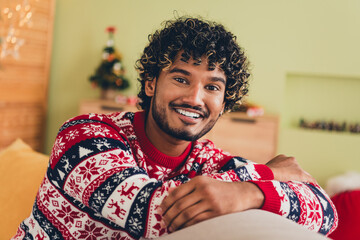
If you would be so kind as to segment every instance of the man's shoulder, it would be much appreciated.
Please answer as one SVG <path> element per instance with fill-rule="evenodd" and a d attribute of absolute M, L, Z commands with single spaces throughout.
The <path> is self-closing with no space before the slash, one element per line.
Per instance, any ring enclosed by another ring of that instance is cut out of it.
<path fill-rule="evenodd" d="M 230 154 L 217 147 L 216 146 L 211 140 L 207 139 L 201 139 L 196 141 L 195 141 L 193 145 L 193 148 L 195 152 L 199 152 L 200 154 L 204 154 L 204 153 L 212 155 L 216 155 L 220 154 L 225 156 L 230 155 Z"/>
<path fill-rule="evenodd" d="M 134 116 L 134 112 L 113 112 L 115 113 L 105 114 L 89 113 L 76 116 L 69 119 L 62 125 L 59 131 L 60 132 L 65 129 L 69 127 L 81 124 L 106 124 L 112 127 L 118 128 L 122 125 L 131 125 L 133 121 Z"/>
<path fill-rule="evenodd" d="M 114 123 L 120 127 L 120 126 L 125 125 L 132 125 L 134 120 L 135 113 L 133 112 L 115 112 L 113 113 L 107 114 L 105 115 L 107 119 L 109 119 Z"/>
<path fill-rule="evenodd" d="M 194 148 L 205 149 L 213 149 L 222 150 L 218 148 L 217 148 L 213 142 L 211 141 L 213 140 L 202 138 L 204 139 L 200 139 L 194 142 Z"/>

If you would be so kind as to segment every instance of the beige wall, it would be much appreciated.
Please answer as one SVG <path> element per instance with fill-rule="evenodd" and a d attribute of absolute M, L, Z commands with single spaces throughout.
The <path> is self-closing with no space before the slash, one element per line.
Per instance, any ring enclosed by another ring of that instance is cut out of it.
<path fill-rule="evenodd" d="M 251 100 L 264 106 L 268 113 L 280 114 L 284 120 L 290 118 L 285 103 L 292 97 L 286 94 L 287 84 L 292 84 L 289 74 L 296 73 L 301 75 L 313 74 L 323 76 L 338 76 L 338 82 L 342 82 L 342 78 L 352 78 L 356 80 L 347 82 L 351 87 L 360 90 L 360 13 L 360 0 L 300 0 L 296 1 L 276 0 L 230 0 L 220 1 L 210 0 L 156 1 L 134 0 L 108 0 L 104 1 L 92 0 L 58 0 L 56 6 L 53 53 L 51 73 L 47 135 L 47 152 L 51 149 L 57 130 L 64 121 L 78 113 L 78 104 L 80 99 L 99 96 L 98 90 L 92 89 L 87 79 L 99 63 L 102 48 L 107 38 L 104 29 L 111 24 L 118 28 L 116 35 L 116 46 L 122 53 L 128 77 L 132 79 L 132 87 L 129 92 L 134 94 L 137 90 L 136 81 L 137 75 L 133 67 L 147 41 L 147 35 L 159 27 L 161 22 L 174 16 L 174 10 L 180 15 L 186 14 L 205 17 L 222 23 L 237 36 L 240 44 L 245 48 L 252 63 L 253 73 L 250 95 Z M 358 148 L 360 136 L 351 136 L 347 134 L 311 133 L 289 128 L 283 120 L 280 137 L 279 152 L 295 155 L 305 168 L 323 183 L 329 177 L 349 169 L 360 171 L 360 154 Z M 350 111 L 357 111 L 359 102 L 343 102 L 339 99 L 333 109 L 346 108 Z M 310 94 L 304 93 L 304 98 L 333 98 L 325 90 Z M 360 117 L 351 115 L 345 116 L 345 120 L 360 122 Z M 328 113 L 324 110 L 322 115 L 326 117 Z M 318 112 L 323 112 L 321 107 Z"/>

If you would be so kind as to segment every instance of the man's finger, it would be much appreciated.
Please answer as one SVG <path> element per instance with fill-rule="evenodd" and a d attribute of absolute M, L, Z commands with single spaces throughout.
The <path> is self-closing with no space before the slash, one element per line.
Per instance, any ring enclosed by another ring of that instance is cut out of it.
<path fill-rule="evenodd" d="M 204 202 L 200 201 L 199 201 L 194 204 L 183 210 L 173 219 L 169 225 L 169 229 L 173 230 L 174 231 L 182 227 L 187 223 L 200 214 L 209 211 L 209 207 Z"/>
<path fill-rule="evenodd" d="M 190 218 L 194 217 L 193 213 L 187 210 L 190 209 L 194 210 L 198 215 L 199 211 L 203 211 L 204 207 L 198 204 L 201 202 L 202 196 L 199 194 L 195 192 L 191 192 L 191 193 L 176 201 L 168 210 L 163 216 L 163 220 L 169 227 L 172 223 L 176 225 L 175 229 L 176 229 L 180 226 L 186 221 Z M 192 206 L 196 206 L 200 209 L 196 210 Z"/>
<path fill-rule="evenodd" d="M 189 182 L 175 188 L 175 189 L 170 190 L 170 192 L 168 196 L 164 199 L 160 205 L 160 209 L 161 208 L 163 212 L 163 216 L 167 213 L 168 209 L 178 200 L 182 198 L 190 193 L 194 190 L 194 185 Z"/>

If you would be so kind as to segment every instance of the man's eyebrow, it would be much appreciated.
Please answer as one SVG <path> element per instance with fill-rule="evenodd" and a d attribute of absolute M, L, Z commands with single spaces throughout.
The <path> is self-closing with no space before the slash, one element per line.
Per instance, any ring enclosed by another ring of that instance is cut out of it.
<path fill-rule="evenodd" d="M 226 82 L 224 78 L 218 77 L 211 77 L 211 81 L 216 82 L 222 82 L 226 87 Z"/>
<path fill-rule="evenodd" d="M 169 73 L 181 73 L 187 76 L 190 76 L 191 74 L 191 73 L 183 69 L 178 68 L 174 68 L 170 70 Z"/>
<path fill-rule="evenodd" d="M 176 67 L 172 69 L 168 72 L 171 73 L 181 73 L 187 76 L 191 76 L 191 73 L 183 69 L 179 68 L 176 68 Z M 226 84 L 226 82 L 224 78 L 220 77 L 211 77 L 211 79 L 210 80 L 214 82 L 222 82 L 225 86 Z"/>

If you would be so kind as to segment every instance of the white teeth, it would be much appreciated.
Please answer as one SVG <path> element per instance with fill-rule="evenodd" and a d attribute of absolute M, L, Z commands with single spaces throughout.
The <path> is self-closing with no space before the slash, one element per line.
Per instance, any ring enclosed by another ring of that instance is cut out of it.
<path fill-rule="evenodd" d="M 200 116 L 200 114 L 195 113 L 186 111 L 182 109 L 176 109 L 176 112 L 180 113 L 182 115 L 193 118 L 199 118 Z"/>

